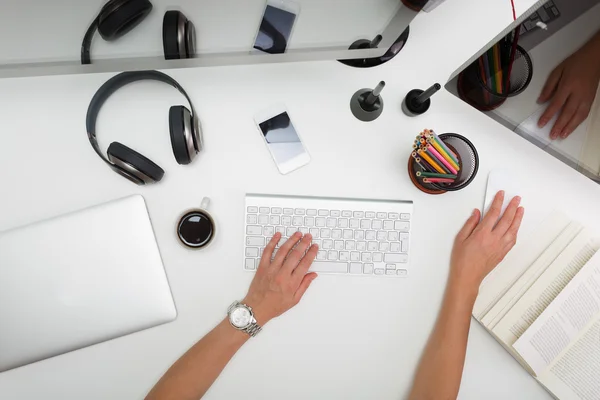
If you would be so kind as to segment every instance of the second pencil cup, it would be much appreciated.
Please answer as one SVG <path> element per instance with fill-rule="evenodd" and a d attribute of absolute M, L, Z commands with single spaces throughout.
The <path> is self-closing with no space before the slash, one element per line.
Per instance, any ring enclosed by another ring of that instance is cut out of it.
<path fill-rule="evenodd" d="M 528 87 L 533 75 L 533 65 L 530 57 L 522 47 L 517 45 L 513 63 L 506 63 L 494 73 L 489 73 L 495 69 L 489 67 L 491 60 L 487 52 L 476 60 L 460 73 L 457 82 L 457 88 L 460 98 L 480 111 L 490 111 L 500 106 L 510 97 L 518 95 Z"/>

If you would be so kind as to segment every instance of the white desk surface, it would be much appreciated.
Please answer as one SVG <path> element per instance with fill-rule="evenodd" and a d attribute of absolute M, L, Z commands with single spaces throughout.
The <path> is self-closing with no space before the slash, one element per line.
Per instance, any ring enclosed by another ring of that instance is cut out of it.
<path fill-rule="evenodd" d="M 298 307 L 266 326 L 264 331 L 240 350 L 207 395 L 208 399 L 250 398 L 255 399 L 397 399 L 406 396 L 415 369 L 438 312 L 447 278 L 449 254 L 454 236 L 474 207 L 482 207 L 488 173 L 494 168 L 510 164 L 538 176 L 539 192 L 559 208 L 568 208 L 590 225 L 600 224 L 600 187 L 445 91 L 435 95 L 430 112 L 418 118 L 406 118 L 399 109 L 403 97 L 410 89 L 444 81 L 456 68 L 513 20 L 510 11 L 493 20 L 474 17 L 494 7 L 505 10 L 507 1 L 473 2 L 454 0 L 415 20 L 407 46 L 393 62 L 371 70 L 352 69 L 335 62 L 262 65 L 169 71 L 191 95 L 203 123 L 206 149 L 191 166 L 177 166 L 171 151 L 167 124 L 168 106 L 182 101 L 173 89 L 149 82 L 131 85 L 110 99 L 100 114 L 98 133 L 102 149 L 116 139 L 144 153 L 167 170 L 164 180 L 156 186 L 138 187 L 113 173 L 92 151 L 83 128 L 89 99 L 110 74 L 0 80 L 0 112 L 1 230 L 134 193 L 145 196 L 179 314 L 175 322 L 0 374 L 0 399 L 137 399 L 142 398 L 173 361 L 222 319 L 231 300 L 243 298 L 253 274 L 242 271 L 243 204 L 245 192 L 408 199 L 415 201 L 411 273 L 408 279 L 375 279 L 320 275 Z M 438 196 L 425 195 L 412 186 L 405 168 L 414 136 L 426 126 L 440 132 L 458 132 L 472 139 L 482 159 L 478 176 L 467 189 Z M 473 322 L 460 399 L 547 399 L 551 397 L 479 326 Z M 253 123 L 254 113 L 279 101 L 286 103 L 313 158 L 311 164 L 287 176 L 279 175 Z M 173 232 L 178 214 L 196 204 L 209 195 L 220 232 L 213 246 L 201 252 L 186 251 L 178 244 Z M 365 124 L 352 117 L 348 100 L 358 88 L 373 86 L 383 78 L 388 84 L 383 93 L 386 109 L 377 121 Z M 427 226 L 436 226 L 438 240 L 431 242 Z M 459 15 L 470 23 L 458 23 Z"/>

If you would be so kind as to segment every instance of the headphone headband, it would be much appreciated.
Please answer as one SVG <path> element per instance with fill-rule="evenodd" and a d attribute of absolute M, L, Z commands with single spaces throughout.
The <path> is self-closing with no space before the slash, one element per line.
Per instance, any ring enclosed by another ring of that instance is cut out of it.
<path fill-rule="evenodd" d="M 181 85 L 171 77 L 161 72 L 152 70 L 147 70 L 143 71 L 135 71 L 123 72 L 114 76 L 102 85 L 95 94 L 90 102 L 87 113 L 86 120 L 86 127 L 89 141 L 96 152 L 108 165 L 113 165 L 101 151 L 100 151 L 96 136 L 96 122 L 101 108 L 108 98 L 115 92 L 122 87 L 134 82 L 144 80 L 150 80 L 159 81 L 170 85 L 177 89 L 186 99 L 189 104 L 194 125 L 194 134 L 199 135 L 199 128 L 195 110 L 190 98 Z M 200 137 L 198 142 L 200 143 Z"/>

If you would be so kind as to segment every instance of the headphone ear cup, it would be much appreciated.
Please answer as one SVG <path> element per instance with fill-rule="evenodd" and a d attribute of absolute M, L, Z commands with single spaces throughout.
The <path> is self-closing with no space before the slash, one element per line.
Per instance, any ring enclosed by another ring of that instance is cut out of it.
<path fill-rule="evenodd" d="M 163 19 L 163 46 L 165 58 L 166 60 L 186 58 L 185 43 L 185 31 L 187 19 L 180 11 L 171 10 L 166 12 Z"/>
<path fill-rule="evenodd" d="M 98 31 L 102 38 L 108 41 L 114 40 L 124 35 L 135 27 L 149 14 L 152 9 L 152 5 L 149 0 L 111 0 L 104 6 L 99 15 L 98 27 Z"/>
<path fill-rule="evenodd" d="M 185 49 L 187 58 L 194 58 L 196 54 L 196 33 L 195 26 L 192 21 L 188 20 L 186 24 L 185 37 Z"/>
<path fill-rule="evenodd" d="M 109 160 L 114 164 L 121 168 L 126 170 L 129 174 L 133 175 L 146 183 L 158 182 L 164 177 L 164 170 L 156 164 L 144 156 L 130 148 L 118 142 L 114 142 L 108 148 L 107 153 Z M 121 166 L 124 162 L 125 166 Z"/>
<path fill-rule="evenodd" d="M 186 165 L 190 163 L 195 152 L 192 136 L 191 127 L 191 113 L 183 106 L 172 106 L 169 111 L 169 125 L 172 148 L 176 161 L 182 165 Z"/>

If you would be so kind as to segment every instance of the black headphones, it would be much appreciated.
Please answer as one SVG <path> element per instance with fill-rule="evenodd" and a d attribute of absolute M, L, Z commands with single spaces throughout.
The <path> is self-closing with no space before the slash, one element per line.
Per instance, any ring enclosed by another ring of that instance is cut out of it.
<path fill-rule="evenodd" d="M 140 23 L 151 11 L 153 7 L 149 0 L 109 0 L 102 8 L 99 14 L 91 24 L 84 36 L 81 51 L 81 64 L 91 64 L 90 49 L 93 36 L 97 29 L 104 40 L 113 41 L 124 35 Z M 194 24 L 186 18 L 184 14 L 179 11 L 166 11 L 163 20 L 163 46 L 165 59 L 178 59 L 191 58 L 195 56 L 196 34 Z"/>
<path fill-rule="evenodd" d="M 111 143 L 107 151 L 107 157 L 101 153 L 96 136 L 96 123 L 99 112 L 102 106 L 109 97 L 120 88 L 130 83 L 143 80 L 152 80 L 166 83 L 174 87 L 186 97 L 192 111 L 181 105 L 171 106 L 169 112 L 169 125 L 172 148 L 176 161 L 183 166 L 191 163 L 202 148 L 202 134 L 192 102 L 187 94 L 180 84 L 166 74 L 156 71 L 136 71 L 121 73 L 113 77 L 103 84 L 93 97 L 88 108 L 86 120 L 86 127 L 89 141 L 95 151 L 113 170 L 136 184 L 141 185 L 160 181 L 164 175 L 164 170 L 145 156 L 118 142 Z"/>

